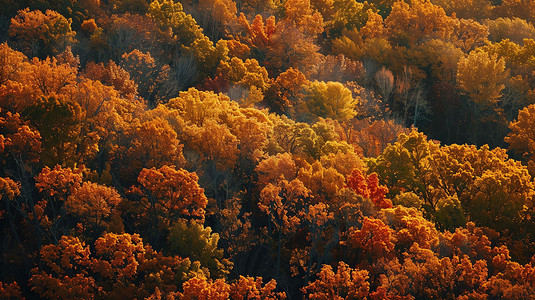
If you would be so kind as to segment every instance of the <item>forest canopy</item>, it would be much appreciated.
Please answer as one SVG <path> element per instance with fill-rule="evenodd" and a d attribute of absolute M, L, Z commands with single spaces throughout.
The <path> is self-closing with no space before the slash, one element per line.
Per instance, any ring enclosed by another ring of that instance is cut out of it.
<path fill-rule="evenodd" d="M 513 0 L 398 0 L 394 1 L 318 0 L 85 0 L 8 0 L 0 6 L 0 299 L 533 299 L 535 285 L 535 2 Z"/>

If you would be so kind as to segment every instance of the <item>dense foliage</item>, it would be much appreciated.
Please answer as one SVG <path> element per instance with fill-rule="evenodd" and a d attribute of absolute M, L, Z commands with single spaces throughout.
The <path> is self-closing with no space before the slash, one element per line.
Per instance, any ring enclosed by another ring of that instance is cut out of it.
<path fill-rule="evenodd" d="M 535 290 L 535 2 L 514 0 L 399 0 L 395 1 L 317 0 L 107 0 L 9 0 L 0 6 L 0 287 L 0 298 L 59 299 L 450 299 L 531 299 Z"/>

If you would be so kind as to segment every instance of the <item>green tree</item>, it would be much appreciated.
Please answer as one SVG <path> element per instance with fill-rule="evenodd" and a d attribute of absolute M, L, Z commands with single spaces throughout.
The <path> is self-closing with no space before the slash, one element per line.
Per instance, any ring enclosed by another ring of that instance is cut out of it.
<path fill-rule="evenodd" d="M 197 221 L 192 220 L 188 221 L 183 219 L 178 219 L 170 229 L 168 238 L 168 242 L 171 252 L 182 257 L 188 257 L 193 261 L 200 261 L 201 267 L 209 269 L 210 277 L 219 278 L 229 273 L 232 263 L 223 257 L 223 250 L 218 248 L 219 236 L 217 233 L 212 233 L 211 227 L 205 227 Z"/>

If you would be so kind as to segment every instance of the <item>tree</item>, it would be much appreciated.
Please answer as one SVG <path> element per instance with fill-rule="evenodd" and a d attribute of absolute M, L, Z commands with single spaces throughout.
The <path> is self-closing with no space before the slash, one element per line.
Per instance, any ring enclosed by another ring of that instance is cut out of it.
<path fill-rule="evenodd" d="M 234 25 L 236 23 L 238 10 L 234 1 L 226 0 L 200 0 L 198 10 L 209 13 L 212 20 L 210 20 L 209 24 L 213 24 L 213 26 L 219 26 L 226 27 Z M 207 25 L 202 27 L 212 32 L 217 31 L 217 29 L 208 27 Z M 225 34 L 225 31 L 218 28 L 220 30 Z M 215 35 L 212 37 L 216 38 L 219 36 Z"/>
<path fill-rule="evenodd" d="M 221 62 L 216 73 L 215 82 L 219 78 L 226 81 L 230 84 L 237 85 L 241 87 L 250 89 L 254 86 L 263 93 L 270 85 L 270 80 L 266 69 L 260 66 L 257 60 L 253 59 L 240 60 L 239 58 L 234 57 L 229 61 Z"/>
<path fill-rule="evenodd" d="M 40 60 L 35 57 L 30 61 L 16 54 L 16 52 L 4 48 L 6 55 L 3 68 L 6 81 L 0 86 L 0 98 L 2 102 L 1 106 L 5 109 L 15 112 L 21 113 L 29 106 L 35 103 L 39 97 L 46 96 L 59 95 L 63 96 L 72 92 L 76 82 L 76 76 L 78 71 L 77 60 L 72 55 L 69 49 L 56 57 Z M 69 55 L 73 60 L 68 59 Z"/>
<path fill-rule="evenodd" d="M 434 223 L 424 218 L 422 212 L 414 208 L 410 208 L 399 206 L 398 207 L 382 209 L 379 213 L 378 218 L 392 229 L 393 240 L 395 244 L 396 252 L 401 253 L 408 252 L 412 246 L 416 244 L 423 249 L 430 249 L 435 251 L 439 245 L 440 241 L 440 234 Z"/>
<path fill-rule="evenodd" d="M 0 294 L 2 294 L 4 298 L 5 297 L 11 299 L 25 299 L 22 295 L 20 288 L 20 287 L 17 283 L 17 282 L 8 283 L 0 282 Z"/>
<path fill-rule="evenodd" d="M 296 178 L 298 170 L 298 168 L 295 161 L 290 153 L 279 153 L 278 155 L 272 156 L 267 157 L 260 162 L 257 166 L 255 170 L 258 174 L 258 178 L 256 182 L 258 187 L 261 189 L 271 183 L 278 182 L 276 181 L 282 179 L 290 181 Z"/>
<path fill-rule="evenodd" d="M 219 124 L 213 120 L 209 119 L 204 124 L 202 127 L 194 125 L 186 128 L 185 132 L 188 137 L 187 146 L 196 151 L 202 158 L 197 162 L 211 163 L 215 163 L 217 167 L 223 170 L 233 167 L 236 163 L 239 153 L 238 146 L 239 142 L 236 136 L 233 135 L 226 124 Z"/>
<path fill-rule="evenodd" d="M 275 1 L 271 0 L 241 0 L 236 2 L 237 7 L 241 14 L 243 13 L 250 16 L 253 16 L 265 13 L 269 15 L 273 12 L 276 7 Z"/>
<path fill-rule="evenodd" d="M 497 109 L 497 102 L 501 95 L 502 90 L 505 88 L 504 82 L 509 76 L 508 72 L 505 68 L 505 61 L 495 55 L 491 55 L 482 51 L 474 50 L 466 57 L 460 59 L 458 64 L 457 79 L 458 86 L 462 90 L 469 96 L 470 106 L 473 115 L 472 120 L 472 126 L 471 139 L 474 144 L 478 144 L 479 129 L 478 125 L 480 122 L 484 111 L 490 109 Z"/>
<path fill-rule="evenodd" d="M 102 226 L 106 226 L 110 221 L 110 217 L 114 212 L 115 208 L 122 200 L 120 196 L 115 189 L 89 182 L 85 182 L 68 197 L 65 203 L 65 208 L 67 212 L 79 218 L 85 226 L 85 228 L 91 230 L 91 227 L 98 228 Z"/>
<path fill-rule="evenodd" d="M 85 114 L 78 103 L 55 96 L 43 97 L 25 110 L 24 114 L 34 125 L 39 131 L 41 135 L 44 154 L 42 158 L 45 164 L 52 166 L 59 164 L 75 164 L 79 158 L 77 153 L 82 152 L 84 137 L 80 136 L 81 130 L 82 120 Z"/>
<path fill-rule="evenodd" d="M 63 236 L 57 245 L 51 244 L 42 247 L 39 253 L 40 264 L 32 270 L 31 277 L 29 283 L 33 291 L 41 297 L 53 299 L 58 297 L 63 298 L 75 299 L 135 297 L 142 298 L 147 298 L 157 289 L 165 293 L 176 292 L 179 285 L 188 279 L 191 274 L 197 274 L 199 270 L 198 264 L 192 264 L 187 258 L 183 259 L 176 256 L 165 256 L 146 245 L 138 235 L 106 233 L 94 242 L 94 252 L 91 253 L 90 247 L 76 237 L 68 236 Z"/>
<path fill-rule="evenodd" d="M 128 234 L 116 235 L 118 234 L 106 234 L 95 241 L 95 254 L 96 258 L 93 262 L 92 267 L 96 273 L 100 275 L 104 280 L 108 280 L 111 284 L 109 291 L 113 295 L 129 295 L 133 296 L 144 291 L 140 288 L 144 287 L 141 281 L 140 286 L 136 286 L 137 278 L 144 269 L 142 264 L 149 259 L 151 250 L 150 246 L 145 246 L 141 238 L 136 234 L 132 235 Z"/>
<path fill-rule="evenodd" d="M 205 300 L 212 299 L 221 300 L 229 298 L 230 290 L 230 286 L 226 283 L 224 279 L 211 280 L 201 276 L 199 276 L 190 279 L 183 284 L 184 293 L 181 295 L 183 299 L 201 299 Z"/>
<path fill-rule="evenodd" d="M 236 38 L 232 38 L 234 39 L 230 39 L 226 40 L 227 47 L 229 50 L 228 56 L 232 58 L 232 57 L 236 57 L 242 59 L 244 59 L 251 56 L 251 48 L 247 45 Z"/>
<path fill-rule="evenodd" d="M 504 149 L 496 148 L 491 151 L 487 145 L 480 148 L 466 145 L 452 145 L 439 147 L 436 143 L 426 140 L 425 136 L 414 131 L 407 135 L 400 135 L 398 142 L 390 146 L 375 160 L 370 161 L 369 171 L 378 172 L 380 181 L 388 187 L 391 198 L 402 192 L 411 192 L 421 197 L 425 203 L 423 207 L 426 212 L 443 220 L 447 223 L 460 222 L 465 218 L 482 226 L 488 226 L 507 235 L 522 230 L 517 226 L 528 219 L 526 208 L 531 206 L 531 198 L 534 191 L 528 169 L 519 162 L 509 159 Z M 454 212 L 460 215 L 444 219 L 446 211 Z M 507 228 L 514 228 L 509 234 Z"/>
<path fill-rule="evenodd" d="M 376 173 L 373 173 L 365 177 L 359 169 L 354 169 L 351 173 L 347 178 L 347 187 L 351 189 L 360 195 L 373 201 L 377 208 L 379 209 L 392 207 L 392 202 L 388 199 L 383 198 L 388 192 L 388 188 L 384 186 L 379 185 L 378 177 Z"/>
<path fill-rule="evenodd" d="M 453 196 L 448 196 L 439 200 L 437 203 L 436 212 L 434 215 L 436 219 L 437 225 L 444 229 L 451 230 L 464 226 L 467 222 L 466 214 L 459 200 L 457 194 Z"/>
<path fill-rule="evenodd" d="M 322 15 L 318 12 L 313 10 L 310 3 L 310 0 L 291 0 L 284 3 L 285 15 L 284 21 L 292 24 L 302 32 L 306 35 L 313 36 L 318 34 L 323 31 L 323 20 Z"/>
<path fill-rule="evenodd" d="M 342 140 L 355 147 L 355 152 L 361 154 L 365 157 L 376 157 L 380 155 L 388 145 L 394 143 L 399 135 L 402 133 L 408 133 L 410 130 L 392 120 L 375 120 L 371 121 L 367 119 L 359 120 L 356 118 L 345 122 L 336 124 L 336 130 Z"/>
<path fill-rule="evenodd" d="M 432 2 L 442 7 L 449 16 L 456 15 L 456 17 L 466 19 L 474 19 L 478 21 L 480 20 L 489 18 L 491 16 L 493 9 L 492 1 L 484 0 L 470 0 L 464 1 L 442 0 L 437 0 Z"/>
<path fill-rule="evenodd" d="M 347 83 L 351 82 L 358 81 L 364 77 L 365 71 L 362 63 L 345 57 L 345 56 L 340 54 L 335 56 L 333 55 L 329 55 L 325 56 L 320 65 L 317 72 L 312 78 L 319 81 L 336 81 L 342 83 Z"/>
<path fill-rule="evenodd" d="M 291 23 L 287 22 L 278 22 L 275 31 L 271 37 L 271 46 L 267 49 L 266 60 L 263 64 L 273 77 L 290 68 L 298 69 L 307 76 L 311 76 L 317 72 L 317 67 L 322 59 L 322 54 L 319 53 L 319 48 L 314 42 L 315 36 L 310 36 L 302 32 Z"/>
<path fill-rule="evenodd" d="M 382 289 L 386 293 L 400 297 L 407 296 L 427 298 L 432 298 L 436 297 L 443 298 L 453 297 L 458 294 L 468 294 L 467 297 L 483 297 L 477 292 L 486 284 L 487 269 L 484 261 L 478 261 L 473 264 L 467 257 L 448 257 L 440 258 L 432 251 L 418 247 L 418 244 L 414 244 L 409 251 L 404 254 L 404 260 L 394 260 L 384 264 L 381 269 L 389 275 L 385 275 L 382 279 L 382 286 L 378 290 Z M 411 284 L 412 282 L 419 283 L 415 285 Z"/>
<path fill-rule="evenodd" d="M 241 14 L 238 20 L 242 28 L 240 40 L 251 48 L 255 58 L 263 66 L 267 69 L 270 76 L 274 77 L 290 68 L 298 69 L 302 72 L 308 75 L 312 74 L 316 71 L 316 67 L 322 56 L 317 52 L 318 48 L 314 43 L 315 34 L 308 35 L 299 30 L 294 21 L 299 22 L 301 14 L 296 10 L 292 10 L 297 20 L 282 21 L 277 23 L 274 16 L 264 19 L 261 15 L 257 15 L 251 23 L 246 19 L 245 15 Z M 309 6 L 306 1 L 299 0 L 293 3 L 288 2 L 288 6 L 299 5 Z M 322 18 L 318 12 L 314 15 Z M 311 25 L 313 30 L 315 20 Z"/>
<path fill-rule="evenodd" d="M 20 183 L 18 183 L 9 178 L 0 177 L 0 191 L 2 195 L 0 198 L 1 203 L 0 206 L 0 220 L 6 220 L 12 235 L 6 234 L 6 240 L 10 240 L 13 239 L 15 243 L 22 247 L 19 235 L 17 231 L 15 217 L 16 213 L 12 208 L 16 209 L 16 205 L 13 205 L 13 203 L 20 194 Z M 5 288 L 7 293 L 11 290 L 9 284 Z M 0 282 L 0 293 L 3 288 L 2 282 Z"/>
<path fill-rule="evenodd" d="M 198 179 L 197 175 L 188 171 L 165 165 L 159 168 L 143 169 L 140 173 L 137 180 L 139 185 L 132 187 L 129 191 L 133 198 L 133 200 L 130 204 L 127 211 L 136 222 L 138 228 L 144 228 L 148 233 L 150 242 L 155 245 L 161 243 L 160 238 L 161 234 L 167 232 L 174 222 L 182 218 L 189 219 L 204 220 L 206 207 L 208 200 L 204 194 L 204 190 L 197 183 Z"/>
<path fill-rule="evenodd" d="M 522 158 L 528 162 L 528 167 L 531 174 L 535 176 L 535 165 L 533 159 L 533 155 L 535 152 L 535 132 L 533 131 L 535 119 L 533 116 L 535 113 L 535 105 L 530 105 L 519 111 L 517 120 L 515 120 L 508 125 L 511 131 L 505 138 L 505 142 L 509 144 L 509 149 L 514 151 L 522 156 Z"/>
<path fill-rule="evenodd" d="M 53 170 L 48 167 L 43 168 L 39 175 L 35 177 L 36 183 L 35 185 L 39 192 L 43 193 L 48 197 L 53 197 L 60 200 L 65 201 L 69 195 L 81 186 L 83 178 L 82 169 L 63 168 L 59 165 L 56 165 Z"/>
<path fill-rule="evenodd" d="M 84 174 L 88 170 L 83 167 L 74 169 L 61 167 L 60 165 L 56 165 L 53 170 L 46 166 L 35 178 L 35 187 L 42 197 L 31 204 L 26 210 L 28 211 L 26 217 L 32 221 L 36 231 L 39 232 L 40 238 L 45 237 L 53 241 L 58 241 L 63 234 L 72 229 L 66 218 L 66 208 L 65 204 L 68 198 L 73 194 L 81 187 Z"/>
<path fill-rule="evenodd" d="M 376 72 L 374 77 L 378 87 L 378 89 L 383 101 L 388 102 L 391 96 L 394 89 L 394 77 L 392 72 L 384 67 L 383 66 L 380 70 Z"/>
<path fill-rule="evenodd" d="M 229 110 L 237 110 L 237 105 L 235 102 L 231 102 L 227 95 L 219 94 L 209 91 L 200 91 L 194 88 L 191 88 L 187 91 L 181 92 L 179 96 L 170 100 L 166 105 L 168 108 L 177 110 L 182 118 L 186 121 L 188 121 L 198 126 L 202 126 L 207 119 L 217 119 L 218 115 Z"/>
<path fill-rule="evenodd" d="M 147 1 L 139 0 L 111 0 L 109 3 L 110 7 L 112 8 L 115 13 L 136 12 L 141 14 L 146 13 L 148 9 L 148 5 Z"/>
<path fill-rule="evenodd" d="M 105 64 L 102 63 L 96 64 L 92 62 L 88 63 L 85 68 L 83 73 L 84 77 L 97 81 L 100 81 L 102 84 L 114 87 L 114 89 L 120 93 L 120 95 L 126 98 L 130 98 L 134 97 L 137 93 L 137 86 L 135 82 L 130 79 L 130 74 L 125 70 L 121 67 L 117 65 L 114 61 L 110 61 Z"/>
<path fill-rule="evenodd" d="M 40 133 L 36 130 L 29 126 L 29 123 L 24 121 L 18 113 L 14 114 L 0 110 L 0 156 L 6 158 L 10 158 L 11 162 L 21 162 L 34 163 L 39 161 L 42 149 L 42 139 Z M 3 161 L 4 165 L 9 164 L 8 161 Z"/>
<path fill-rule="evenodd" d="M 373 6 L 366 2 L 362 3 L 357 1 L 347 0 L 333 0 L 333 7 L 335 10 L 331 23 L 326 26 L 332 28 L 332 33 L 336 34 L 344 29 L 358 29 L 362 28 L 365 24 L 368 18 L 367 10 L 374 8 Z"/>
<path fill-rule="evenodd" d="M 20 47 L 25 54 L 31 57 L 36 56 L 43 58 L 49 55 L 55 55 L 62 51 L 68 46 L 75 42 L 75 33 L 71 28 L 72 20 L 67 19 L 56 11 L 48 10 L 44 13 L 38 10 L 30 11 L 28 8 L 18 11 L 17 17 L 12 18 L 9 30 L 10 36 L 16 40 L 20 45 Z"/>
<path fill-rule="evenodd" d="M 332 50 L 333 54 L 338 55 L 343 55 L 348 58 L 356 61 L 360 61 L 364 54 L 364 44 L 363 37 L 357 29 L 343 31 L 341 36 L 334 39 L 332 43 Z M 377 39 L 368 39 L 367 42 Z"/>
<path fill-rule="evenodd" d="M 151 246 L 145 244 L 138 234 L 119 234 L 107 233 L 94 242 L 94 253 L 91 258 L 91 270 L 94 277 L 98 281 L 100 296 L 107 298 L 147 298 L 157 290 L 171 294 L 176 292 L 181 284 L 191 276 L 200 272 L 198 263 L 191 263 L 189 259 L 175 256 L 165 256 L 160 252 L 155 251 Z"/>
<path fill-rule="evenodd" d="M 297 277 L 304 276 L 306 281 L 315 273 L 319 271 L 320 263 L 324 262 L 328 260 L 335 245 L 338 241 L 338 235 L 333 229 L 333 225 L 335 221 L 333 210 L 330 203 L 319 202 L 315 204 L 311 204 L 305 207 L 303 216 L 302 216 L 304 228 L 306 232 L 306 242 L 297 246 L 292 249 L 292 256 L 290 259 L 290 270 L 293 277 Z M 301 241 L 300 238 L 295 240 Z"/>
<path fill-rule="evenodd" d="M 246 160 L 245 162 L 258 161 L 260 155 L 268 142 L 268 137 L 272 130 L 272 125 L 269 119 L 266 111 L 263 111 L 252 108 L 240 108 L 238 113 L 227 110 L 228 118 L 225 123 L 229 125 L 229 129 L 239 142 L 238 146 L 240 157 Z"/>
<path fill-rule="evenodd" d="M 414 192 L 425 200 L 429 205 L 434 206 L 434 200 L 429 190 L 427 173 L 431 172 L 431 166 L 427 163 L 426 159 L 439 145 L 432 141 L 428 141 L 426 135 L 413 130 L 407 134 L 400 134 L 397 141 L 393 144 L 387 147 L 377 159 L 372 159 L 369 163 L 369 172 L 376 172 L 382 184 L 386 185 L 389 191 L 388 196 L 391 198 L 403 191 L 409 190 Z"/>
<path fill-rule="evenodd" d="M 399 44 L 408 46 L 417 44 L 426 38 L 431 38 L 446 39 L 450 37 L 453 31 L 455 20 L 447 15 L 442 7 L 435 5 L 429 1 L 420 0 L 412 1 L 410 5 L 403 1 L 396 1 L 392 6 L 392 11 L 385 20 L 387 30 L 392 38 Z"/>
<path fill-rule="evenodd" d="M 151 196 L 155 198 L 162 206 L 168 210 L 169 217 L 173 219 L 173 216 L 193 217 L 199 219 L 204 219 L 204 210 L 207 203 L 207 199 L 204 195 L 204 191 L 197 183 L 198 178 L 196 174 L 182 169 L 178 170 L 172 167 L 164 166 L 158 169 L 145 169 L 139 174 L 138 181 L 141 185 L 142 189 L 146 191 L 150 191 Z"/>
<path fill-rule="evenodd" d="M 286 297 L 285 292 L 274 292 L 277 282 L 273 279 L 263 285 L 263 281 L 261 277 L 245 277 L 240 275 L 239 279 L 231 285 L 231 292 L 230 290 L 231 299 L 253 299 L 257 300 L 262 299 L 285 299 Z"/>
<path fill-rule="evenodd" d="M 224 279 L 212 280 L 203 276 L 197 276 L 190 279 L 183 284 L 184 291 L 180 298 L 187 299 L 200 299 L 204 300 L 213 299 L 221 300 L 226 299 L 238 300 L 243 299 L 286 299 L 286 295 L 284 292 L 278 293 L 274 291 L 277 284 L 275 280 L 271 280 L 262 287 L 262 277 L 249 277 L 240 276 L 240 278 L 231 284 L 226 283 Z"/>
<path fill-rule="evenodd" d="M 468 50 L 478 45 L 484 40 L 476 33 L 473 34 L 468 31 L 459 31 L 461 34 L 452 38 L 452 42 L 447 42 L 437 39 L 424 41 L 419 45 L 411 50 L 407 55 L 409 56 L 408 60 L 414 60 L 419 69 L 426 72 L 428 79 L 421 79 L 421 75 L 418 74 L 419 70 L 413 67 L 408 67 L 404 66 L 402 73 L 398 76 L 396 84 L 400 98 L 404 99 L 410 97 L 403 102 L 418 102 L 410 99 L 411 95 L 420 89 L 420 95 L 422 92 L 422 84 L 427 81 L 440 81 L 446 83 L 453 84 L 456 78 L 458 63 L 461 57 L 465 55 L 463 50 L 468 48 Z M 425 103 L 421 98 L 420 102 Z"/>
<path fill-rule="evenodd" d="M 48 96 L 57 95 L 59 96 L 71 90 L 75 86 L 76 80 L 76 76 L 78 72 L 78 67 L 59 60 L 55 57 L 48 57 L 42 61 L 35 57 L 31 61 L 30 65 L 21 81 L 25 84 L 27 84 L 33 89 L 38 92 L 40 96 Z"/>
<path fill-rule="evenodd" d="M 191 56 L 196 60 L 196 66 L 200 70 L 199 78 L 193 77 L 191 84 L 197 80 L 205 78 L 212 74 L 221 60 L 226 60 L 228 51 L 224 42 L 219 42 L 215 45 L 209 38 L 205 36 L 193 17 L 185 13 L 181 4 L 168 0 L 155 0 L 150 4 L 149 11 L 149 15 L 156 23 L 159 28 L 157 33 L 160 37 L 161 43 L 169 50 L 162 53 L 162 57 L 166 56 L 178 66 L 180 62 L 180 58 Z M 182 70 L 178 75 L 184 76 L 186 72 L 191 72 L 192 70 Z M 174 78 L 181 81 L 185 78 Z M 172 57 L 177 53 L 178 57 Z"/>
<path fill-rule="evenodd" d="M 464 51 L 467 52 L 475 49 L 480 46 L 484 46 L 488 42 L 489 30 L 488 26 L 480 24 L 476 21 L 469 19 L 460 19 L 457 23 L 455 27 L 455 33 L 452 39 L 453 43 Z"/>
<path fill-rule="evenodd" d="M 521 19 L 517 17 L 511 18 L 498 18 L 494 20 L 490 20 L 486 23 L 489 28 L 489 40 L 493 42 L 498 43 L 503 40 L 507 39 L 517 44 L 522 45 L 524 39 L 535 39 L 535 28 L 533 24 L 529 23 L 525 20 Z M 510 29 L 515 28 L 515 31 Z"/>
<path fill-rule="evenodd" d="M 395 239 L 395 231 L 379 219 L 374 219 L 365 217 L 362 221 L 362 227 L 358 229 L 354 227 L 349 228 L 347 232 L 347 240 L 345 241 L 351 258 L 356 259 L 357 263 L 360 262 L 365 267 L 370 266 L 376 259 L 391 259 L 395 253 L 394 249 L 396 240 Z M 362 258 L 358 257 L 362 254 Z"/>
<path fill-rule="evenodd" d="M 381 38 L 386 36 L 386 31 L 384 25 L 384 21 L 382 16 L 370 9 L 367 12 L 368 18 L 365 25 L 361 28 L 360 32 L 363 39 L 374 38 Z"/>
<path fill-rule="evenodd" d="M 159 88 L 158 80 L 159 74 L 159 70 L 153 57 L 149 52 L 143 52 L 137 49 L 135 49 L 128 53 L 124 53 L 122 56 L 121 67 L 127 71 L 132 79 L 137 85 L 137 93 L 154 106 L 158 100 L 156 96 Z"/>
<path fill-rule="evenodd" d="M 488 146 L 484 146 L 478 149 L 474 146 L 467 146 L 451 145 L 443 147 L 432 156 L 435 173 L 439 177 L 432 180 L 440 186 L 444 197 L 456 196 L 460 202 L 464 211 L 468 214 L 468 218 L 479 225 L 486 226 L 502 231 L 508 226 L 516 227 L 513 224 L 524 218 L 524 205 L 530 205 L 530 199 L 533 188 L 529 174 L 526 167 L 508 157 L 504 149 L 498 148 L 490 150 Z"/>
<path fill-rule="evenodd" d="M 21 72 L 24 68 L 24 66 L 28 61 L 26 56 L 20 52 L 16 51 L 9 47 L 7 43 L 3 42 L 5 43 L 0 44 L 0 53 L 2 53 L 0 60 L 0 85 L 4 85 L 8 80 L 16 80 L 20 78 Z"/>
<path fill-rule="evenodd" d="M 302 288 L 302 292 L 306 294 L 309 299 L 320 299 L 324 300 L 329 299 L 335 299 L 339 300 L 344 299 L 361 299 L 365 298 L 369 295 L 370 283 L 368 282 L 369 276 L 368 277 L 369 272 L 365 270 L 354 269 L 350 268 L 347 264 L 340 260 L 336 273 L 335 273 L 330 265 L 324 265 L 321 270 L 317 275 L 318 279 Z"/>
<path fill-rule="evenodd" d="M 158 34 L 158 29 L 155 21 L 147 14 L 129 14 L 131 13 L 106 15 L 106 13 L 101 13 L 97 19 L 97 23 L 103 27 L 97 27 L 84 43 L 88 46 L 82 54 L 94 62 L 104 62 L 110 60 L 118 62 L 123 54 L 131 51 L 134 49 L 144 49 L 151 48 L 154 50 L 159 50 L 155 46 L 159 45 L 160 37 Z"/>
<path fill-rule="evenodd" d="M 39 252 L 40 261 L 40 265 L 32 270 L 32 274 L 29 283 L 33 291 L 42 297 L 52 299 L 57 297 L 75 299 L 85 299 L 94 298 L 97 294 L 98 289 L 94 279 L 91 277 L 90 270 L 91 265 L 90 250 L 86 244 L 75 237 L 69 236 L 63 236 L 57 245 L 47 245 L 42 247 Z"/>
<path fill-rule="evenodd" d="M 170 229 L 168 240 L 169 248 L 171 252 L 177 254 L 182 257 L 188 257 L 193 261 L 199 261 L 202 267 L 208 269 L 210 276 L 217 278 L 223 277 L 229 273 L 232 266 L 231 262 L 223 258 L 223 250 L 218 248 L 219 236 L 217 233 L 212 233 L 211 227 L 206 227 L 193 220 L 178 219 Z"/>
<path fill-rule="evenodd" d="M 184 12 L 182 4 L 171 1 L 164 0 L 160 1 L 156 0 L 151 2 L 149 9 L 149 14 L 157 23 L 160 27 L 163 35 L 168 35 L 168 38 L 174 38 L 179 39 L 180 44 L 187 46 L 191 44 L 202 35 L 202 32 L 192 17 Z M 171 32 L 165 32 L 170 28 Z"/>
<path fill-rule="evenodd" d="M 310 189 L 312 198 L 314 199 L 314 203 L 321 202 L 327 202 L 334 197 L 344 188 L 345 182 L 344 176 L 338 172 L 334 167 L 324 167 L 319 161 L 315 161 L 312 165 L 305 165 L 299 170 L 297 178 L 302 181 L 307 188 Z"/>
<path fill-rule="evenodd" d="M 159 168 L 166 165 L 183 166 L 185 162 L 183 154 L 183 146 L 178 139 L 176 133 L 166 120 L 158 117 L 144 121 L 137 119 L 132 120 L 118 142 L 118 145 L 112 149 L 112 154 L 114 166 L 118 171 L 122 181 L 127 186 L 134 184 L 135 176 L 144 168 Z"/>
<path fill-rule="evenodd" d="M 258 241 L 261 240 L 259 235 L 257 235 L 251 222 L 251 212 L 247 211 L 244 207 L 246 203 L 241 197 L 236 196 L 225 201 L 224 205 L 218 205 L 218 210 L 215 215 L 220 224 L 221 229 L 219 233 L 221 240 L 221 244 L 225 251 L 226 256 L 233 262 L 233 271 L 246 269 L 250 264 L 247 262 L 239 259 L 243 253 L 246 253 L 258 245 Z"/>
<path fill-rule="evenodd" d="M 504 0 L 501 4 L 495 7 L 493 11 L 497 17 L 511 17 L 509 18 L 515 17 L 523 19 L 529 22 L 533 22 L 534 20 L 533 15 L 532 15 L 535 10 L 535 5 L 531 1 L 509 0 Z"/>
<path fill-rule="evenodd" d="M 330 118 L 343 121 L 353 118 L 357 113 L 355 109 L 358 103 L 358 99 L 354 99 L 350 90 L 345 87 L 340 83 L 334 82 L 321 82 L 315 81 L 306 86 L 305 88 L 302 106 L 303 106 L 302 111 L 314 117 Z"/>
<path fill-rule="evenodd" d="M 243 13 L 240 13 L 238 20 L 241 26 L 243 31 L 241 40 L 252 49 L 258 48 L 257 49 L 263 52 L 267 51 L 267 48 L 272 45 L 273 41 L 273 36 L 276 30 L 276 24 L 275 17 L 271 16 L 264 20 L 264 18 L 259 14 L 255 16 L 254 20 L 250 23 L 247 19 Z"/>
<path fill-rule="evenodd" d="M 296 105 L 298 96 L 305 84 L 309 83 L 305 75 L 297 69 L 291 68 L 282 73 L 275 79 L 273 83 L 266 92 L 266 96 L 264 102 L 267 104 L 271 111 L 279 113 L 287 112 L 291 112 L 293 107 Z"/>
<path fill-rule="evenodd" d="M 0 178 L 0 183 L 3 194 L 2 198 L 0 198 L 0 200 L 12 200 L 17 196 L 20 194 L 20 185 L 16 183 L 16 182 L 9 178 Z"/>
<path fill-rule="evenodd" d="M 186 92 L 182 92 L 178 98 L 171 99 L 167 105 L 169 108 L 177 110 L 182 118 L 187 122 L 191 122 L 200 127 L 204 125 L 206 121 L 211 119 L 217 123 L 226 126 L 231 134 L 235 136 L 238 142 L 239 157 L 247 159 L 256 159 L 259 152 L 267 143 L 267 139 L 271 128 L 271 123 L 266 112 L 251 108 L 240 108 L 238 104 L 222 94 L 216 94 L 212 92 L 200 91 L 192 88 Z M 225 126 L 220 128 L 225 132 Z"/>
<path fill-rule="evenodd" d="M 339 152 L 346 153 L 353 153 L 353 147 L 344 141 L 340 141 L 336 131 L 334 121 L 330 119 L 319 118 L 319 120 L 311 126 L 302 128 L 299 132 L 299 141 L 301 144 L 301 152 L 318 160 L 323 155 L 335 154 Z"/>
<path fill-rule="evenodd" d="M 295 234 L 302 221 L 301 218 L 303 207 L 306 207 L 307 199 L 310 195 L 310 190 L 308 190 L 298 178 L 291 181 L 285 180 L 279 180 L 275 183 L 270 183 L 262 189 L 258 205 L 259 209 L 268 216 L 269 220 L 268 232 L 273 235 L 277 246 L 275 271 L 277 276 L 279 275 L 282 257 L 282 249 L 283 245 L 288 238 Z"/>
<path fill-rule="evenodd" d="M 113 87 L 105 85 L 98 80 L 89 79 L 82 77 L 76 85 L 76 88 L 74 88 L 65 93 L 65 98 L 73 101 L 79 104 L 81 108 L 85 113 L 83 120 L 82 130 L 94 130 L 98 132 L 99 136 L 105 137 L 110 134 L 105 132 L 101 128 L 97 128 L 103 124 L 97 124 L 97 120 L 103 115 L 109 112 L 111 103 L 118 102 L 119 94 Z"/>
<path fill-rule="evenodd" d="M 502 232 L 508 230 L 515 232 L 520 232 L 519 226 L 526 217 L 525 213 L 526 207 L 531 206 L 530 201 L 535 194 L 531 181 L 526 181 L 532 178 L 528 174 L 526 169 L 518 169 L 524 172 L 513 172 L 506 174 L 499 172 L 495 172 L 487 171 L 474 181 L 471 191 L 473 196 L 470 202 L 463 202 L 469 211 L 471 219 L 475 221 L 479 226 L 486 226 L 494 228 Z"/>
<path fill-rule="evenodd" d="M 273 132 L 270 138 L 269 144 L 267 146 L 268 153 L 273 154 L 288 152 L 293 154 L 300 153 L 304 153 L 305 148 L 314 146 L 312 139 L 316 136 L 308 124 L 294 121 L 286 116 L 275 117 L 273 114 L 274 119 Z"/>
<path fill-rule="evenodd" d="M 508 75 L 505 69 L 505 61 L 481 51 L 472 51 L 468 56 L 459 60 L 457 78 L 459 87 L 467 93 L 473 103 L 480 106 L 492 106 L 499 98 L 504 87 L 504 82 Z"/>

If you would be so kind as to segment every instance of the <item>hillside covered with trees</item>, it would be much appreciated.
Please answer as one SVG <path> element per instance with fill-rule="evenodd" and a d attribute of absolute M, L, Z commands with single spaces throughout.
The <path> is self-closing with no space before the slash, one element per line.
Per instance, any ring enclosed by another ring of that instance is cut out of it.
<path fill-rule="evenodd" d="M 0 6 L 0 299 L 512 299 L 535 299 L 535 0 L 382 0 L 361 2 L 354 0 L 4 0 Z"/>

